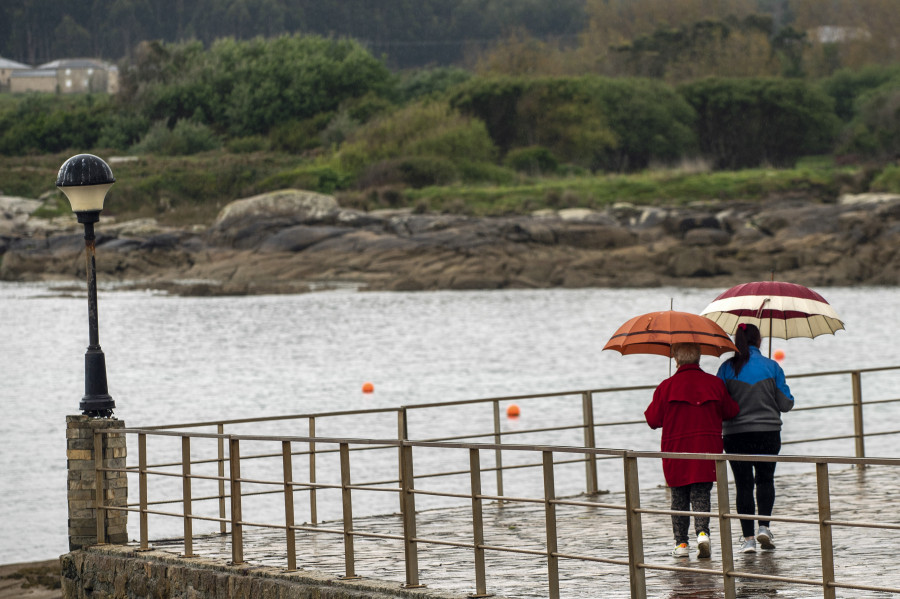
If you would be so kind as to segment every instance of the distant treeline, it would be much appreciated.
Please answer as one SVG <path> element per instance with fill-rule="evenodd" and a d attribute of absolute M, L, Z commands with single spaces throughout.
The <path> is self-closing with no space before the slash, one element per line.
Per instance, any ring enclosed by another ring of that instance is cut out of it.
<path fill-rule="evenodd" d="M 430 66 L 464 66 L 475 70 L 510 75 L 570 75 L 647 76 L 676 83 L 705 76 L 758 76 L 821 77 L 842 69 L 900 61 L 896 0 L 329 0 L 94 0 L 85 3 L 68 0 L 19 0 L 0 3 L 0 56 L 33 65 L 60 58 L 91 57 L 116 62 L 130 59 L 141 41 L 168 43 L 199 41 L 207 47 L 221 38 L 244 40 L 294 34 L 354 39 L 393 70 Z"/>
<path fill-rule="evenodd" d="M 460 62 L 467 51 L 478 51 L 512 27 L 522 27 L 540 36 L 573 36 L 583 30 L 585 0 L 169 0 L 95 0 L 88 2 L 65 0 L 20 0 L 0 3 L 0 55 L 33 65 L 59 58 L 87 56 L 116 61 L 131 54 L 138 42 L 153 40 L 169 42 L 198 40 L 207 45 L 220 38 L 231 37 L 240 40 L 294 33 L 355 38 L 378 56 L 385 56 L 390 67 L 401 68 L 431 64 L 444 65 Z"/>
<path fill-rule="evenodd" d="M 11 156 L 93 150 L 99 153 L 187 155 L 216 149 L 236 153 L 272 151 L 296 156 L 296 169 L 280 183 L 316 189 L 367 188 L 394 184 L 418 187 L 460 181 L 507 181 L 517 172 L 546 175 L 597 172 L 626 172 L 699 160 L 718 170 L 762 166 L 788 167 L 806 155 L 834 154 L 848 160 L 894 160 L 900 141 L 900 66 L 845 70 L 817 81 L 776 77 L 706 78 L 676 85 L 648 78 L 613 78 L 593 75 L 552 77 L 475 76 L 458 68 L 423 69 L 396 75 L 357 42 L 310 36 L 284 36 L 250 41 L 220 40 L 207 49 L 199 42 L 177 44 L 141 43 L 130 66 L 121 73 L 121 92 L 116 96 L 0 95 L 0 153 Z"/>

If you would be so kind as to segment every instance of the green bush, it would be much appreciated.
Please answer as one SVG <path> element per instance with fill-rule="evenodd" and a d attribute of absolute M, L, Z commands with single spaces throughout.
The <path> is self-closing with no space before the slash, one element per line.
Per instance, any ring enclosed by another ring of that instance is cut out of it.
<path fill-rule="evenodd" d="M 843 122 L 850 122 L 857 114 L 857 102 L 859 98 L 868 92 L 876 89 L 892 81 L 900 81 L 900 65 L 892 65 L 890 66 L 868 66 L 861 69 L 843 69 L 824 79 L 819 84 L 823 91 L 834 100 L 834 111 Z"/>
<path fill-rule="evenodd" d="M 229 151 L 233 153 L 249 153 L 267 151 L 270 147 L 269 139 L 263 136 L 257 135 L 235 138 L 227 141 L 226 146 Z"/>
<path fill-rule="evenodd" d="M 859 102 L 858 114 L 845 130 L 838 152 L 844 154 L 859 155 L 882 160 L 894 160 L 900 153 L 900 81 L 886 84 L 880 88 L 867 92 L 860 97 Z"/>
<path fill-rule="evenodd" d="M 511 78 L 473 79 L 452 91 L 449 101 L 451 106 L 484 122 L 495 144 L 505 153 L 515 148 L 539 145 L 546 147 L 562 161 L 593 170 L 631 171 L 645 168 L 650 164 L 674 161 L 696 148 L 693 126 L 695 114 L 682 97 L 664 83 L 639 79 L 612 79 L 593 76 L 550 78 Z"/>
<path fill-rule="evenodd" d="M 269 133 L 269 137 L 272 149 L 292 153 L 302 153 L 309 150 L 320 147 L 322 142 L 320 138 L 321 133 L 334 116 L 333 112 L 319 114 L 312 118 L 303 120 L 288 120 L 272 128 Z"/>
<path fill-rule="evenodd" d="M 892 165 L 883 169 L 872 181 L 870 185 L 870 190 L 875 192 L 892 193 L 900 193 L 900 166 Z"/>
<path fill-rule="evenodd" d="M 97 143 L 98 147 L 115 149 L 122 151 L 126 150 L 138 142 L 149 131 L 150 123 L 146 117 L 136 113 L 119 111 L 113 113 L 103 123 Z"/>
<path fill-rule="evenodd" d="M 135 154 L 156 154 L 168 156 L 176 156 L 189 155 L 221 148 L 221 142 L 211 129 L 206 125 L 185 120 L 177 122 L 171 130 L 164 121 L 155 122 L 142 140 L 130 148 Z"/>
<path fill-rule="evenodd" d="M 508 153 L 504 159 L 504 165 L 517 171 L 526 173 L 535 176 L 543 174 L 552 174 L 556 172 L 559 166 L 559 162 L 549 149 L 541 146 L 529 146 L 529 147 L 513 149 Z"/>
<path fill-rule="evenodd" d="M 260 187 L 265 190 L 271 190 L 289 188 L 294 188 L 308 190 L 326 194 L 333 194 L 336 190 L 348 188 L 350 182 L 348 177 L 333 167 L 326 165 L 302 165 L 302 166 L 287 170 L 268 177 L 260 183 Z"/>
<path fill-rule="evenodd" d="M 516 173 L 509 168 L 497 165 L 491 162 L 477 161 L 460 161 L 457 166 L 462 180 L 466 182 L 477 183 L 485 183 L 497 185 L 509 185 L 515 182 L 517 178 Z"/>
<path fill-rule="evenodd" d="M 112 112 L 112 105 L 106 96 L 84 95 L 59 96 L 48 94 L 27 94 L 4 103 L 0 116 L 0 154 L 11 155 L 53 153 L 67 151 L 82 151 L 96 147 L 100 131 Z"/>
<path fill-rule="evenodd" d="M 819 88 L 804 81 L 773 79 L 734 79 L 710 78 L 681 86 L 679 90 L 697 113 L 697 135 L 701 151 L 717 169 L 738 169 L 769 165 L 777 167 L 792 167 L 801 156 L 830 152 L 836 139 L 839 122 L 833 111 L 833 100 Z"/>
<path fill-rule="evenodd" d="M 370 166 L 358 179 L 357 184 L 360 188 L 381 187 L 391 185 L 405 185 L 416 188 L 438 185 L 446 185 L 454 182 L 459 179 L 459 172 L 453 162 L 445 158 L 436 156 L 411 156 L 381 161 Z"/>
<path fill-rule="evenodd" d="M 348 99 L 365 97 L 369 92 L 381 96 L 389 90 L 390 74 L 387 68 L 356 41 L 308 35 L 283 35 L 275 38 L 256 38 L 246 41 L 224 38 L 216 41 L 207 49 L 195 42 L 176 44 L 147 43 L 137 52 L 134 61 L 121 75 L 123 100 L 137 107 L 153 121 L 167 119 L 171 125 L 175 120 L 198 119 L 236 137 L 267 133 L 274 127 L 289 120 L 306 120 L 322 113 L 335 111 Z"/>
<path fill-rule="evenodd" d="M 359 129 L 340 149 L 339 158 L 343 169 L 349 172 L 363 173 L 369 165 L 387 160 L 417 156 L 438 156 L 455 163 L 466 160 L 492 161 L 497 153 L 483 124 L 478 120 L 463 116 L 442 102 L 427 102 L 409 105 L 390 114 L 379 117 Z"/>
<path fill-rule="evenodd" d="M 431 68 L 417 69 L 406 73 L 402 76 L 397 86 L 400 101 L 407 102 L 427 98 L 434 98 L 440 96 L 448 90 L 469 80 L 473 76 L 469 71 L 455 67 L 437 67 Z"/>

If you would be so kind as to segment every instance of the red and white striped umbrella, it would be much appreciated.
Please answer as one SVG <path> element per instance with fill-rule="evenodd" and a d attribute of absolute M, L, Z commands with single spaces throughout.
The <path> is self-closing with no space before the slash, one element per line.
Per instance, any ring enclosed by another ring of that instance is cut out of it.
<path fill-rule="evenodd" d="M 831 305 L 818 293 L 802 285 L 775 281 L 761 281 L 741 284 L 731 288 L 720 295 L 700 313 L 714 321 L 730 334 L 734 333 L 741 322 L 757 325 L 763 337 L 776 337 L 786 339 L 801 337 L 813 338 L 825 334 L 833 334 L 838 330 L 844 329 L 844 325 Z"/>

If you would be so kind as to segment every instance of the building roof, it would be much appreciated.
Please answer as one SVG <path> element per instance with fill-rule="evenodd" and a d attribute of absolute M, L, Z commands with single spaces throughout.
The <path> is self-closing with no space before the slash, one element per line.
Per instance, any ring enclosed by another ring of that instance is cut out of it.
<path fill-rule="evenodd" d="M 37 69 L 29 69 L 25 70 L 16 70 L 10 74 L 10 78 L 56 78 L 57 74 L 55 70 Z"/>
<path fill-rule="evenodd" d="M 0 68 L 5 69 L 31 69 L 32 67 L 28 65 L 24 64 L 11 60 L 0 57 Z"/>
<path fill-rule="evenodd" d="M 77 58 L 73 59 L 60 59 L 37 66 L 38 69 L 52 69 L 75 68 L 91 68 L 106 69 L 109 65 L 101 60 L 86 58 Z"/>

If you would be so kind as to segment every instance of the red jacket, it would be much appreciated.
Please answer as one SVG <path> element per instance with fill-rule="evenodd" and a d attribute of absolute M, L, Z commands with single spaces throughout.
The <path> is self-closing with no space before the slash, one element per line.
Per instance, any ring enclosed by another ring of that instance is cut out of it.
<path fill-rule="evenodd" d="M 661 450 L 665 452 L 710 453 L 723 453 L 722 421 L 732 419 L 739 413 L 739 407 L 729 394 L 722 380 L 715 376 L 704 372 L 697 364 L 687 364 L 679 367 L 675 374 L 661 383 L 654 392 L 653 400 L 645 412 L 645 419 L 652 429 L 662 428 Z M 673 487 L 702 482 L 716 482 L 715 462 L 710 460 L 663 459 L 663 470 L 668 486 Z"/>

